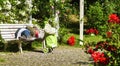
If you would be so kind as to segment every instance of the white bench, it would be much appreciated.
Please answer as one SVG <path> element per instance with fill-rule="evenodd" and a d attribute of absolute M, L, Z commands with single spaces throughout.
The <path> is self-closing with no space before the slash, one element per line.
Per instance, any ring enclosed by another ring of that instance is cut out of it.
<path fill-rule="evenodd" d="M 2 38 L 3 40 L 4 38 L 5 43 L 4 47 L 5 51 L 7 47 L 7 44 L 10 44 L 7 42 L 11 41 L 18 40 L 18 47 L 20 52 L 22 53 L 22 47 L 21 40 L 20 39 L 16 39 L 15 37 L 15 33 L 18 29 L 19 28 L 26 28 L 26 26 L 33 26 L 33 24 L 0 24 L 0 34 Z"/>

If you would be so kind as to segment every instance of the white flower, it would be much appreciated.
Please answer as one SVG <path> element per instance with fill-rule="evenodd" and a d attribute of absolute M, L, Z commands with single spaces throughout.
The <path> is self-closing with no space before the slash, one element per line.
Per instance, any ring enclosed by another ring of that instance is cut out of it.
<path fill-rule="evenodd" d="M 12 4 L 8 4 L 7 6 L 6 4 L 6 9 L 10 10 L 12 6 L 10 5 Z"/>
<path fill-rule="evenodd" d="M 14 20 L 14 17 L 10 17 L 11 20 Z"/>
<path fill-rule="evenodd" d="M 10 22 L 15 22 L 12 20 L 10 20 Z"/>
<path fill-rule="evenodd" d="M 9 12 L 4 12 L 5 17 L 6 16 L 9 16 Z"/>
<path fill-rule="evenodd" d="M 27 4 L 29 8 L 33 7 L 32 2 L 32 0 L 26 0 L 25 3 L 26 4 Z"/>
<path fill-rule="evenodd" d="M 19 11 L 19 13 L 23 16 L 25 16 L 25 11 Z"/>
<path fill-rule="evenodd" d="M 2 10 L 2 7 L 0 5 L 0 10 Z"/>
<path fill-rule="evenodd" d="M 15 1 L 16 5 L 18 5 L 22 3 L 18 0 Z"/>
<path fill-rule="evenodd" d="M 14 20 L 14 21 L 17 25 L 18 21 L 18 20 Z"/>
<path fill-rule="evenodd" d="M 10 2 L 8 0 L 3 2 L 4 4 L 4 8 L 8 10 L 10 10 L 12 6 Z"/>

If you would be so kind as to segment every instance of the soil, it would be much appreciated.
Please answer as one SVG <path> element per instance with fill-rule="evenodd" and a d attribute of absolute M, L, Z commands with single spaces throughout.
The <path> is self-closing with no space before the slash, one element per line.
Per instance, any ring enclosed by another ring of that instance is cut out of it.
<path fill-rule="evenodd" d="M 8 53 L 4 52 L 0 52 L 0 59 L 3 59 L 4 61 L 1 60 L 0 65 L 1 66 L 89 66 L 92 62 L 93 61 L 89 61 L 90 56 L 84 52 L 85 51 L 81 48 L 79 48 L 68 46 L 60 46 L 56 48 L 52 51 L 54 52 L 48 53 L 43 53 L 42 54 L 41 49 L 32 51 L 23 51 L 23 53 L 21 54 L 17 52 L 18 53 L 12 52 L 6 52 Z"/>

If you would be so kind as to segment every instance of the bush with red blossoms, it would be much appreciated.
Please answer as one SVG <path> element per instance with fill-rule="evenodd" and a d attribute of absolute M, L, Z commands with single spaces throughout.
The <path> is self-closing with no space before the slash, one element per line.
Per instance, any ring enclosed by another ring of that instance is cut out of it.
<path fill-rule="evenodd" d="M 113 45 L 108 42 L 104 41 L 100 41 L 100 43 L 99 41 L 93 49 L 93 46 L 89 46 L 89 48 L 87 48 L 87 53 L 91 54 L 91 56 L 96 64 L 97 63 L 98 63 L 106 65 L 104 66 L 109 65 L 111 66 L 118 65 L 118 63 L 115 64 L 116 61 L 117 63 L 120 59 L 119 54 L 120 56 L 120 52 L 118 51 L 120 51 L 120 47 L 118 48 L 114 45 Z"/>
<path fill-rule="evenodd" d="M 70 46 L 74 46 L 75 42 L 75 37 L 74 36 L 70 36 L 67 41 L 67 42 Z"/>
<path fill-rule="evenodd" d="M 103 35 L 103 37 L 105 40 L 104 41 L 100 41 L 96 43 L 92 46 L 92 44 L 91 42 L 91 46 L 89 46 L 90 48 L 88 48 L 87 49 L 87 53 L 91 54 L 92 59 L 93 57 L 94 62 L 103 64 L 109 66 L 120 66 L 120 20 L 117 14 L 110 14 L 108 18 L 109 18 L 108 21 L 107 25 L 106 25 L 108 28 L 108 32 L 107 30 L 106 35 Z M 94 33 L 93 28 L 90 32 L 89 30 L 86 32 L 90 33 Z M 91 48 L 91 47 L 95 47 L 93 48 Z M 110 61 L 107 61 L 108 60 Z"/>
<path fill-rule="evenodd" d="M 93 34 L 97 35 L 99 33 L 97 29 L 93 28 L 89 28 L 91 29 L 88 29 L 84 32 L 87 34 Z"/>
<path fill-rule="evenodd" d="M 104 48 L 108 51 L 111 58 L 110 61 L 111 59 L 111 64 L 109 65 L 114 66 L 119 66 L 120 64 L 120 19 L 117 14 L 110 14 L 108 22 L 108 25 L 107 25 L 109 29 L 108 30 L 106 37 L 106 41 L 109 42 L 109 45 L 106 46 L 108 47 Z"/>
<path fill-rule="evenodd" d="M 99 63 L 105 66 L 108 65 L 109 61 L 109 57 L 102 52 L 100 52 L 90 47 L 89 47 L 87 51 L 87 53 L 91 54 L 92 60 L 93 58 L 94 63 Z"/>
<path fill-rule="evenodd" d="M 96 51 L 90 55 L 92 56 L 92 57 L 95 63 L 100 63 L 106 65 L 109 63 L 109 59 L 110 58 L 106 57 L 104 53 L 101 53 L 97 51 Z"/>

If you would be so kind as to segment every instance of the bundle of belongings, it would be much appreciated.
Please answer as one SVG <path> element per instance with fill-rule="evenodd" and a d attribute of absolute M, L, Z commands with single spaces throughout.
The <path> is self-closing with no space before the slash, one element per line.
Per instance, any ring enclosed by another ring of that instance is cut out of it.
<path fill-rule="evenodd" d="M 44 38 L 44 34 L 45 34 L 43 30 L 41 29 L 42 30 L 39 29 L 35 26 L 32 27 L 28 26 L 25 28 L 20 28 L 16 31 L 15 36 L 16 39 L 22 39 L 28 41 L 26 40 L 30 41 L 28 40 L 34 40 L 39 38 L 42 39 Z"/>
<path fill-rule="evenodd" d="M 55 32 L 56 34 L 56 30 L 57 29 L 53 28 L 49 23 L 45 25 L 44 29 L 38 29 L 38 27 L 34 26 L 32 27 L 28 26 L 25 28 L 20 28 L 16 31 L 15 36 L 16 39 L 22 39 L 27 41 L 31 40 L 30 41 L 32 40 L 39 39 L 45 39 L 45 44 L 47 48 L 47 52 L 52 52 L 53 50 L 53 48 L 57 47 L 57 38 Z"/>
<path fill-rule="evenodd" d="M 57 39 L 56 32 L 57 32 L 56 28 L 52 27 L 48 22 L 47 24 L 45 24 L 44 30 L 47 35 L 45 39 L 47 47 L 48 47 L 49 52 L 52 52 L 55 47 L 57 47 Z"/>

